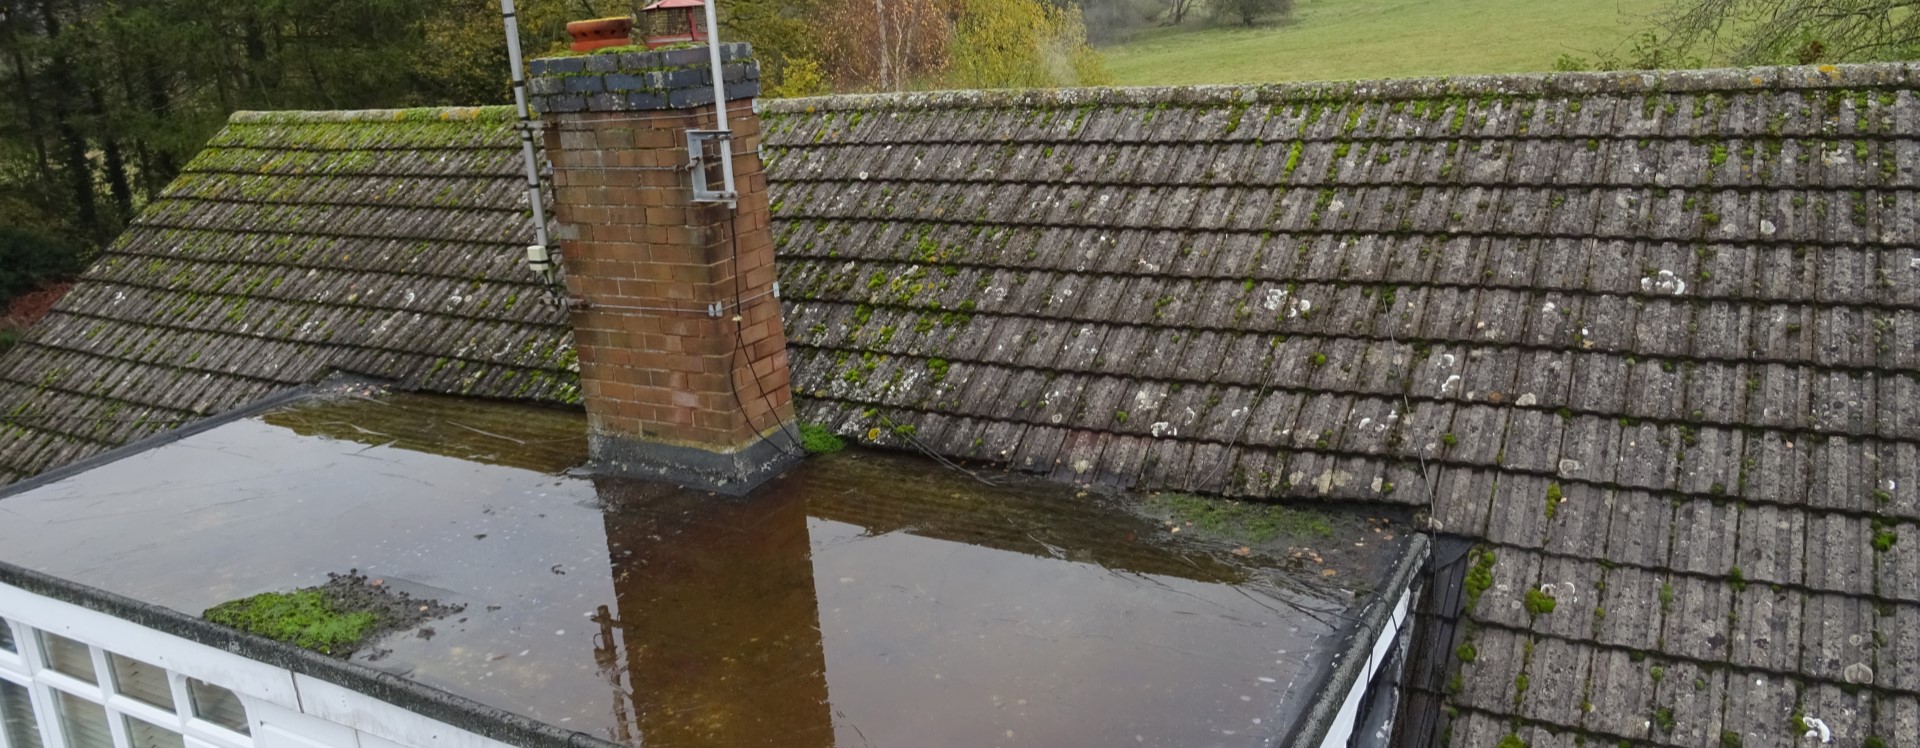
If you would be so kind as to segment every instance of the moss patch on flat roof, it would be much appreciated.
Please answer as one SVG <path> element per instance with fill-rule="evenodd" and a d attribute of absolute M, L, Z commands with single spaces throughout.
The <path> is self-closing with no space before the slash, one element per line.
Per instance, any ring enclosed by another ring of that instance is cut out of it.
<path fill-rule="evenodd" d="M 223 603 L 207 610 L 202 616 L 209 621 L 321 653 L 345 658 L 377 636 L 393 631 L 406 629 L 425 621 L 460 611 L 461 607 L 444 605 L 432 600 L 416 600 L 406 593 L 387 589 L 380 580 L 371 580 L 355 571 L 344 574 L 330 574 L 327 584 L 285 592 L 267 592 Z"/>

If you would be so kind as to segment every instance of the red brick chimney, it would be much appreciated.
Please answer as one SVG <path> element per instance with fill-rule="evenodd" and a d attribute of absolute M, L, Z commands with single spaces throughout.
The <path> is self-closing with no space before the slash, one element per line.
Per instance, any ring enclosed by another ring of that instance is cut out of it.
<path fill-rule="evenodd" d="M 598 54 L 532 61 L 529 88 L 541 117 L 555 190 L 554 203 L 591 439 L 595 468 L 735 494 L 746 493 L 803 455 L 794 433 L 786 346 L 777 291 L 765 176 L 758 153 L 760 130 L 752 100 L 759 94 L 758 67 L 747 44 L 728 44 L 723 50 L 730 137 L 707 142 L 701 169 L 690 168 L 689 133 L 717 128 L 708 49 Z M 724 189 L 718 149 L 731 148 L 736 190 L 732 202 L 696 201 L 695 181 L 704 178 L 715 192 Z"/>

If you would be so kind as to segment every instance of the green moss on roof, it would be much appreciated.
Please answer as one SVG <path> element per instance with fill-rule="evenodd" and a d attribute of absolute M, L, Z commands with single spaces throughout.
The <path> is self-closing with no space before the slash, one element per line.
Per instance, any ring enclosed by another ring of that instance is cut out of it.
<path fill-rule="evenodd" d="M 352 650 L 377 622 L 376 615 L 366 611 L 348 611 L 335 599 L 326 595 L 318 588 L 307 588 L 288 593 L 268 592 L 220 604 L 206 611 L 204 617 L 209 621 L 326 654 L 344 653 Z"/>

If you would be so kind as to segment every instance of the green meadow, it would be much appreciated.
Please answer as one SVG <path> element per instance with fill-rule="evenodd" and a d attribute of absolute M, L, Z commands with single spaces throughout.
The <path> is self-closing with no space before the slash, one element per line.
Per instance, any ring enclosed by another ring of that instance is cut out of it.
<path fill-rule="evenodd" d="M 1116 84 L 1130 86 L 1362 79 L 1521 72 L 1549 70 L 1563 53 L 1592 60 L 1594 49 L 1626 49 L 1634 36 L 1648 27 L 1647 17 L 1664 6 L 1664 0 L 1298 0 L 1288 20 L 1254 28 L 1212 26 L 1192 19 L 1181 27 L 1148 29 L 1124 44 L 1102 48 Z"/>

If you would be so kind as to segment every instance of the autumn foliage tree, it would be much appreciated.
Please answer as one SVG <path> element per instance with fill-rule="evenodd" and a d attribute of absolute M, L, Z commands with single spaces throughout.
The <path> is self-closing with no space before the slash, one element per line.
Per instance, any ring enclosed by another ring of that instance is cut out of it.
<path fill-rule="evenodd" d="M 823 63 L 831 80 L 841 89 L 894 91 L 923 86 L 938 79 L 948 63 L 948 47 L 952 34 L 953 6 L 951 0 L 831 0 L 815 26 L 823 41 Z"/>
<path fill-rule="evenodd" d="M 1033 0 L 959 0 L 948 82 L 960 87 L 975 88 L 1040 87 L 1102 85 L 1111 81 L 1099 54 L 1088 45 L 1085 24 L 1077 5 L 1063 8 Z"/>

